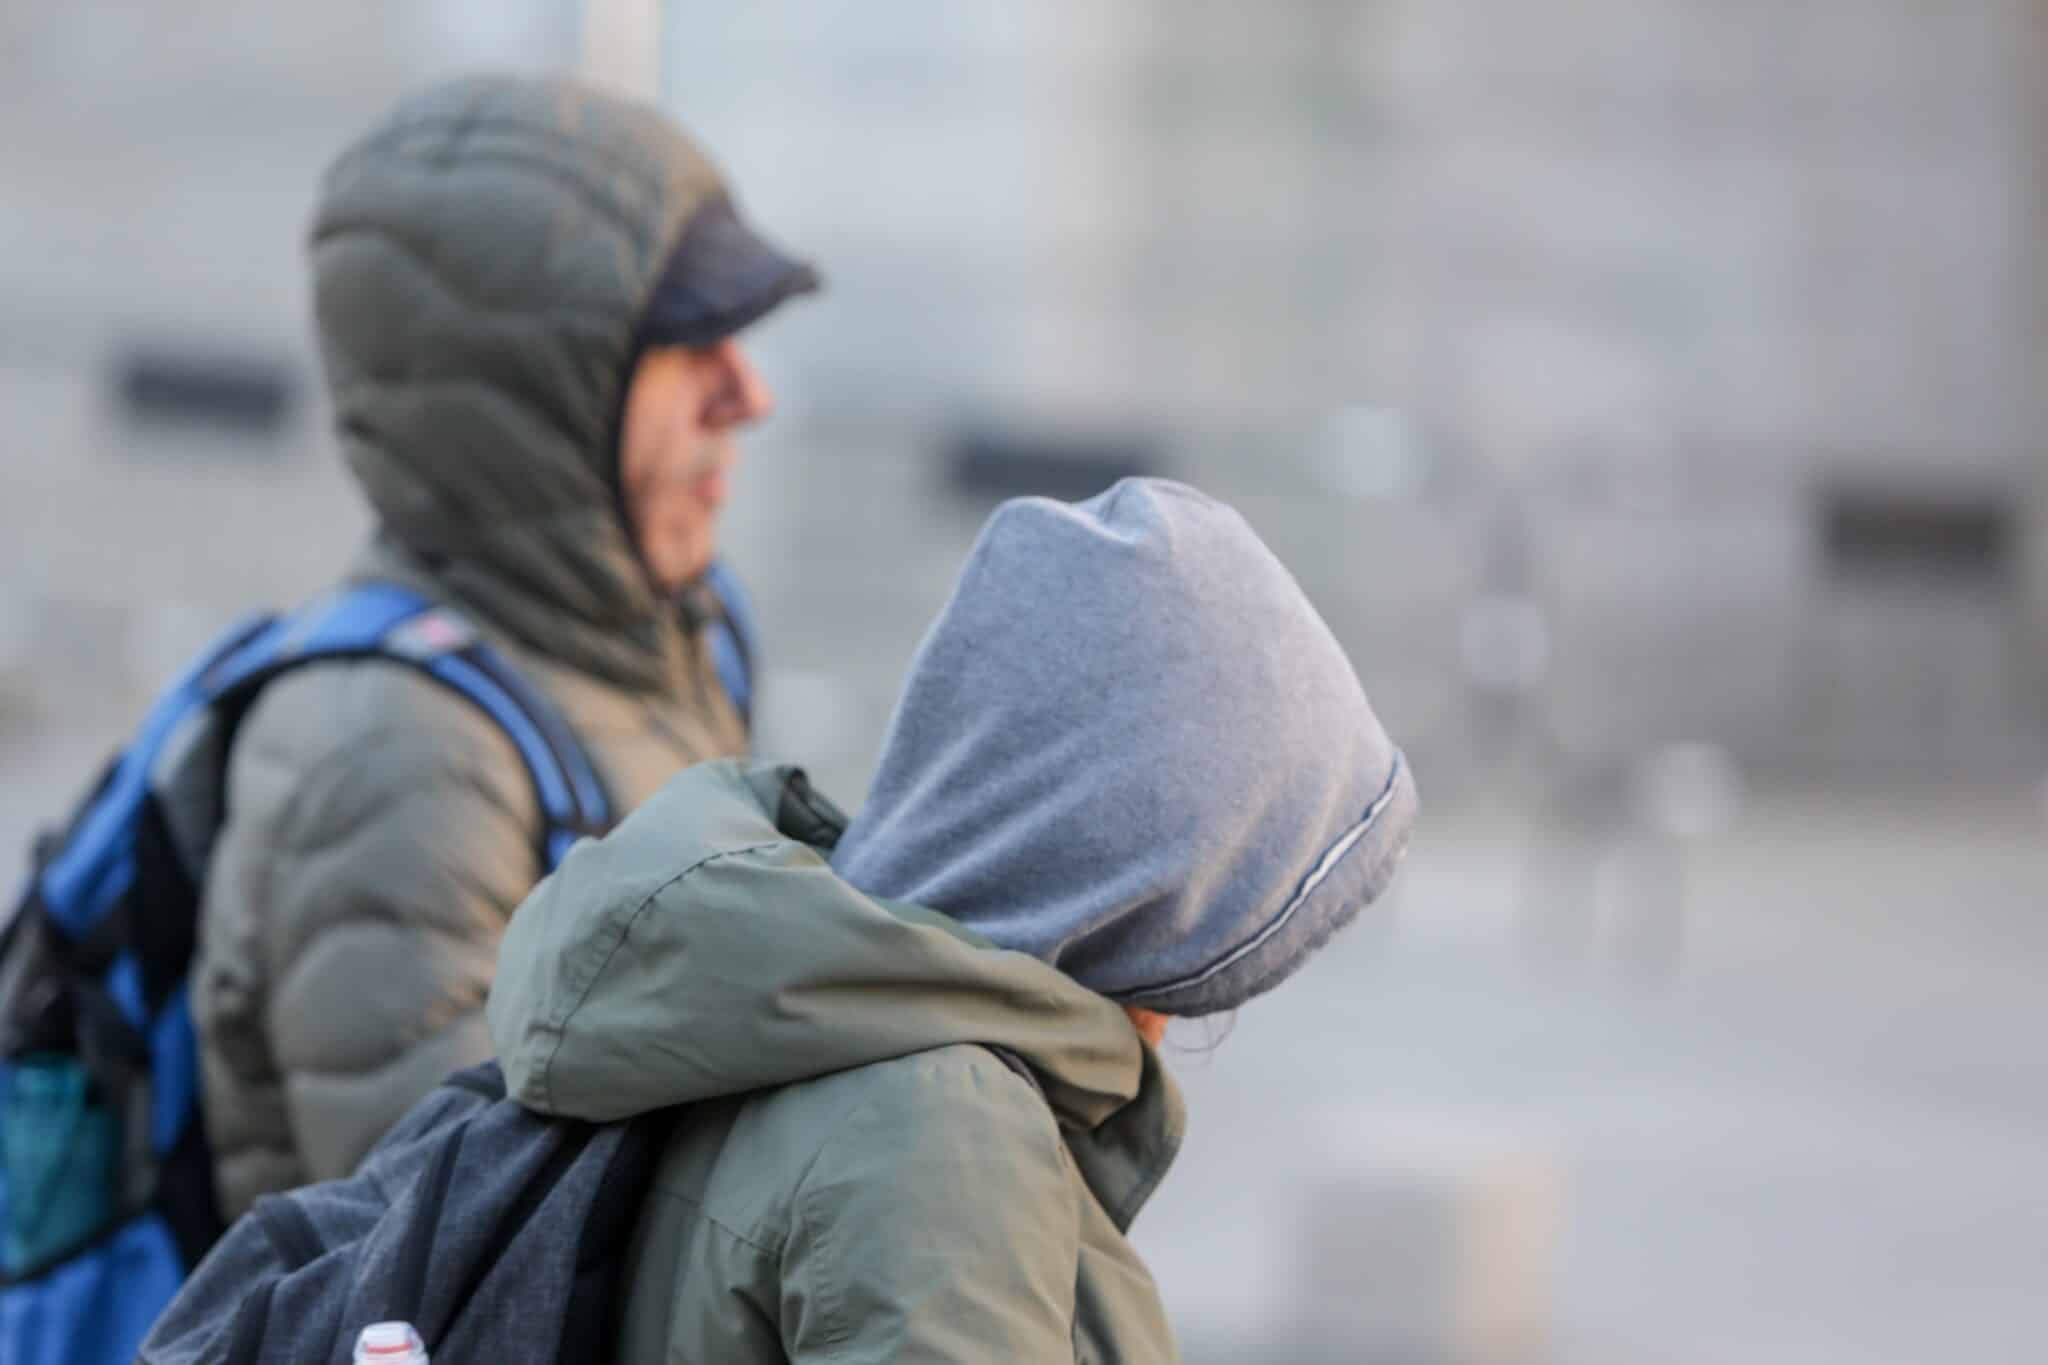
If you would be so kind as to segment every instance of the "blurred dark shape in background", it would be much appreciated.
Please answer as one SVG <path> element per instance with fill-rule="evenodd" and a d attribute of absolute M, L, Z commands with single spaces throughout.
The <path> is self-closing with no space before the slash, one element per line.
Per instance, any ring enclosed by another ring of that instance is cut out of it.
<path fill-rule="evenodd" d="M 948 443 L 944 456 L 951 488 L 967 498 L 992 501 L 1031 494 L 1073 501 L 1088 498 L 1124 478 L 1163 475 L 1166 467 L 1154 443 L 1141 435 L 1106 433 L 1062 433 L 984 423 L 959 430 Z"/>
<path fill-rule="evenodd" d="M 1829 570 L 1840 579 L 1942 582 L 2002 595 L 2011 593 L 2016 572 L 2017 510 L 2011 498 L 1956 490 L 1919 492 L 1833 487 L 1822 495 L 1825 551 Z"/>
<path fill-rule="evenodd" d="M 260 357 L 192 351 L 164 346 L 133 346 L 120 356 L 115 365 L 114 384 L 119 402 L 135 422 L 206 423 L 233 432 L 275 436 L 287 418 L 294 391 L 294 374 L 286 365 Z"/>

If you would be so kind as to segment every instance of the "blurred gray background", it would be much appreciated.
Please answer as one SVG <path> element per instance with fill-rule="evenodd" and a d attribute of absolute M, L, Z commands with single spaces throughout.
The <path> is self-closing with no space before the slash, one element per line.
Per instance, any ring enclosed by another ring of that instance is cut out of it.
<path fill-rule="evenodd" d="M 383 0 L 317 8 L 227 0 L 0 1 L 0 848 L 60 811 L 156 686 L 228 618 L 320 587 L 367 527 L 326 433 L 299 255 L 314 185 L 329 156 L 404 90 L 475 67 L 570 70 L 655 95 L 713 146 L 757 221 L 824 265 L 830 289 L 763 326 L 753 344 L 783 407 L 749 442 L 727 538 L 768 629 L 761 742 L 857 804 L 905 661 L 991 501 L 962 454 L 996 448 L 999 477 L 1080 477 L 1133 461 L 1233 499 L 1294 569 L 1347 646 L 1423 782 L 1426 816 L 1399 893 L 1215 1046 L 1199 1027 L 1172 1045 L 1194 1109 L 1185 1156 L 1138 1230 L 1193 1360 L 1839 1363 L 2042 1360 L 2048 1333 L 2048 784 L 2048 469 L 2040 434 L 2048 5 L 2036 0 L 1349 0 L 696 4 L 668 0 Z M 165 371 L 228 379 L 229 403 L 202 421 L 136 404 L 137 376 Z"/>

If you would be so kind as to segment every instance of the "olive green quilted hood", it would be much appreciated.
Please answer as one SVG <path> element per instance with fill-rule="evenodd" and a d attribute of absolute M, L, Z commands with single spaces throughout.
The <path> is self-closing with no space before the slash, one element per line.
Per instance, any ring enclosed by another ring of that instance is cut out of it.
<path fill-rule="evenodd" d="M 343 450 L 387 537 L 429 567 L 451 595 L 539 650 L 629 689 L 669 689 L 686 665 L 677 607 L 654 590 L 624 528 L 616 486 L 615 426 L 642 313 L 684 230 L 706 206 L 728 206 L 722 178 L 702 152 L 659 111 L 565 80 L 478 76 L 443 85 L 409 99 L 338 158 L 327 174 L 310 233 L 316 324 Z"/>

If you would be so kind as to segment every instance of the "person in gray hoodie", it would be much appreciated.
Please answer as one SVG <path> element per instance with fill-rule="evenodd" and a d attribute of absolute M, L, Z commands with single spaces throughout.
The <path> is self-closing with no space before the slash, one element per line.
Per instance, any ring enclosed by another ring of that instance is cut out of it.
<path fill-rule="evenodd" d="M 1275 987 L 1386 888 L 1417 813 L 1415 786 L 1343 651 L 1292 578 L 1234 510 L 1178 483 L 1133 479 L 1079 505 L 1023 498 L 997 510 L 910 667 L 867 804 L 849 826 L 792 770 L 723 761 L 686 770 L 606 840 L 583 844 L 514 916 L 486 1013 L 512 1098 L 543 1112 L 599 1122 L 688 1103 L 639 1217 L 621 1320 L 620 1359 L 722 1361 L 1165 1361 L 1177 1356 L 1155 1286 L 1124 1235 L 1181 1143 L 1183 1103 L 1154 1049 L 1166 1018 L 1228 1011 Z"/>

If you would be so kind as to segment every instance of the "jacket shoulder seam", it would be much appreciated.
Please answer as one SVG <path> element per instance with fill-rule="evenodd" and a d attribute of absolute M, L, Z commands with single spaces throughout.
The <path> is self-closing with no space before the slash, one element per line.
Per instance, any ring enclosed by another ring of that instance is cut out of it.
<path fill-rule="evenodd" d="M 723 859 L 791 845 L 790 839 L 778 838 L 735 848 L 714 851 L 657 885 L 627 914 L 617 921 L 615 929 L 608 930 L 611 942 L 558 1021 L 547 1030 L 553 1034 L 553 1044 L 537 1070 L 536 1098 L 545 1105 L 552 1093 L 553 1070 L 571 1023 L 630 936 L 633 927 L 658 899 L 703 867 Z"/>
<path fill-rule="evenodd" d="M 736 1228 L 706 1207 L 702 1201 L 684 1193 L 656 1185 L 650 1189 L 650 1194 L 660 1199 L 689 1206 L 706 1222 L 761 1256 L 771 1261 L 779 1258 L 778 1252 Z"/>

